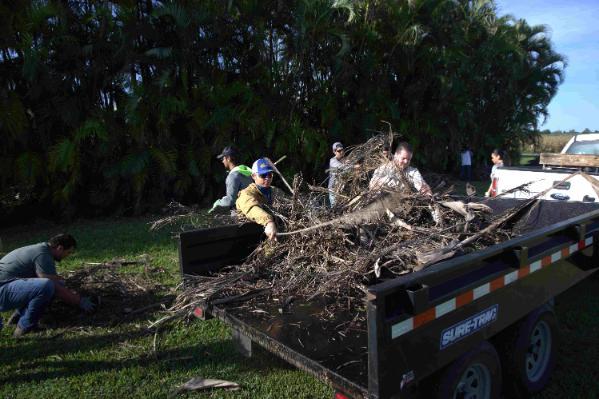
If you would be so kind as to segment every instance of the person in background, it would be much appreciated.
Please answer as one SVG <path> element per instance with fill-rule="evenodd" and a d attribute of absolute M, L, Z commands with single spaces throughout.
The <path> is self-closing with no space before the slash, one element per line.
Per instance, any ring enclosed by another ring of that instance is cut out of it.
<path fill-rule="evenodd" d="M 219 208 L 229 210 L 233 210 L 235 206 L 235 202 L 238 196 L 239 191 L 244 189 L 252 183 L 251 173 L 252 174 L 251 170 L 248 166 L 238 164 L 239 159 L 238 152 L 233 146 L 228 146 L 223 149 L 222 153 L 216 157 L 221 160 L 228 173 L 225 181 L 226 189 L 226 195 L 214 202 L 212 207 L 207 213 L 211 213 Z"/>
<path fill-rule="evenodd" d="M 496 194 L 495 180 L 497 168 L 504 166 L 505 152 L 499 149 L 494 149 L 491 154 L 491 160 L 493 164 L 490 176 L 491 180 L 491 184 L 485 194 L 486 197 L 495 196 Z"/>
<path fill-rule="evenodd" d="M 402 187 L 403 185 L 401 174 L 403 173 L 409 182 L 417 192 L 427 195 L 432 195 L 432 191 L 421 175 L 417 168 L 410 166 L 413 153 L 412 147 L 406 142 L 402 142 L 398 144 L 392 162 L 385 163 L 376 169 L 370 181 L 369 186 L 370 190 L 375 190 L 384 188 L 395 189 Z"/>
<path fill-rule="evenodd" d="M 87 297 L 83 297 L 65 287 L 64 279 L 57 274 L 55 262 L 60 261 L 72 254 L 76 247 L 76 240 L 70 234 L 59 234 L 42 243 L 21 247 L 10 252 L 0 259 L 0 312 L 17 309 L 9 319 L 8 324 L 17 324 L 13 336 L 17 338 L 29 333 L 39 331 L 38 323 L 46 308 L 55 296 L 71 305 L 77 306 L 86 312 L 92 312 L 96 305 Z M 3 322 L 0 318 L 0 329 Z"/>
<path fill-rule="evenodd" d="M 247 217 L 250 220 L 264 226 L 264 231 L 269 240 L 276 240 L 277 229 L 274 218 L 265 208 L 265 205 L 272 205 L 273 200 L 273 196 L 271 184 L 273 179 L 273 168 L 270 159 L 266 158 L 260 158 L 253 163 L 251 176 L 254 182 L 244 189 L 240 191 L 236 203 L 237 210 Z"/>
<path fill-rule="evenodd" d="M 329 160 L 329 167 L 327 171 L 329 174 L 328 185 L 330 206 L 333 207 L 335 203 L 335 196 L 333 192 L 335 182 L 336 174 L 338 171 L 338 169 L 342 167 L 342 160 L 345 155 L 344 145 L 340 142 L 335 142 L 332 146 L 334 156 Z"/>
<path fill-rule="evenodd" d="M 473 154 L 470 148 L 467 146 L 463 148 L 461 154 L 460 152 L 461 162 L 460 179 L 464 181 L 471 181 L 472 177 L 471 175 L 472 165 L 472 160 Z"/>

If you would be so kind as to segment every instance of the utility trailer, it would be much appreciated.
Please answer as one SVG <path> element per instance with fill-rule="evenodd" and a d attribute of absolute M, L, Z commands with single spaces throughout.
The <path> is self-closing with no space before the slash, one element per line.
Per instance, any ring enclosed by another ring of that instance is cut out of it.
<path fill-rule="evenodd" d="M 233 302 L 216 302 L 194 309 L 198 318 L 216 317 L 232 327 L 234 340 L 247 355 L 251 355 L 254 343 L 336 388 L 336 398 L 462 397 L 498 398 L 502 389 L 511 397 L 538 391 L 546 385 L 556 360 L 557 329 L 553 308 L 553 298 L 598 270 L 599 205 L 591 203 L 540 201 L 521 222 L 525 227 L 522 234 L 508 241 L 444 261 L 424 269 L 370 286 L 365 298 L 366 330 L 336 332 L 354 316 L 342 313 L 326 319 L 316 316 L 326 303 L 297 303 L 290 312 L 281 312 L 281 305 L 258 299 L 260 313 L 248 312 Z M 180 234 L 179 253 L 182 274 L 206 274 L 228 265 L 240 263 L 255 247 L 262 237 L 262 227 L 252 224 L 189 231 Z M 520 200 L 496 199 L 487 203 L 497 212 L 516 206 Z"/>

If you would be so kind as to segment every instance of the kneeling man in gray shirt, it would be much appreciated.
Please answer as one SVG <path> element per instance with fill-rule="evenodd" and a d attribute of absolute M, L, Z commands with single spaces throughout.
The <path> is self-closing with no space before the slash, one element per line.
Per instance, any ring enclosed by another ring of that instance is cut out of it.
<path fill-rule="evenodd" d="M 70 234 L 61 234 L 51 238 L 46 242 L 18 248 L 7 254 L 0 261 L 0 312 L 16 309 L 9 322 L 15 322 L 17 326 L 13 335 L 17 337 L 38 330 L 38 323 L 47 306 L 55 296 L 67 303 L 77 306 L 87 312 L 93 311 L 95 306 L 89 298 L 81 296 L 65 287 L 64 279 L 57 274 L 55 261 L 60 261 L 70 255 L 76 249 L 76 241 Z M 2 322 L 0 318 L 0 328 L 2 328 Z"/>

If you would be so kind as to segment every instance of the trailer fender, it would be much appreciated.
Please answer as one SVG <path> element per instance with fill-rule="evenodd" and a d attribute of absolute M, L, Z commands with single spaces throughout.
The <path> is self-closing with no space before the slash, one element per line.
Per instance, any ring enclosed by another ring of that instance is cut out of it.
<path fill-rule="evenodd" d="M 502 382 L 502 377 L 500 359 L 498 354 L 493 345 L 486 341 L 482 341 L 479 345 L 461 356 L 442 370 L 436 378 L 437 382 L 434 387 L 434 397 L 440 399 L 462 397 L 472 397 L 494 399 L 500 397 Z"/>
<path fill-rule="evenodd" d="M 547 384 L 552 374 L 556 361 L 558 344 L 559 340 L 557 322 L 552 306 L 548 303 L 534 311 L 501 334 L 498 338 L 497 344 L 500 349 L 505 384 L 504 389 L 508 394 L 518 396 L 527 396 L 543 389 Z"/>

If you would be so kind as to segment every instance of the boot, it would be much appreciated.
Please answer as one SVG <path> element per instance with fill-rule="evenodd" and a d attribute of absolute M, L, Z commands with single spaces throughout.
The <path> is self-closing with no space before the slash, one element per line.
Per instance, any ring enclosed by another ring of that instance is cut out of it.
<path fill-rule="evenodd" d="M 7 322 L 7 325 L 17 325 L 18 321 L 19 321 L 21 316 L 19 312 L 17 311 L 15 311 L 10 317 Z"/>
<path fill-rule="evenodd" d="M 45 329 L 38 326 L 37 325 L 29 328 L 30 329 L 22 329 L 18 324 L 13 333 L 13 337 L 16 338 L 20 338 L 27 334 L 33 333 L 37 333 L 45 331 Z"/>

